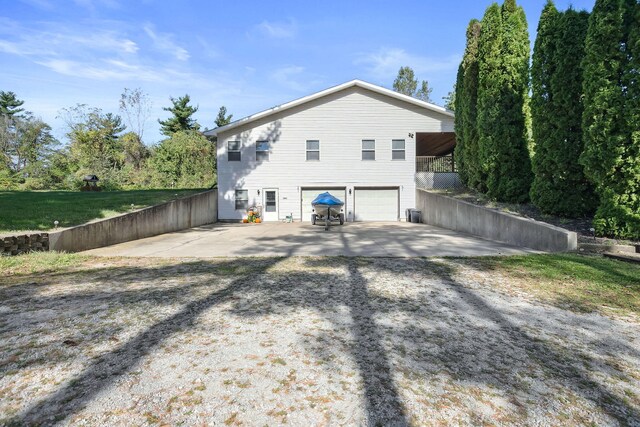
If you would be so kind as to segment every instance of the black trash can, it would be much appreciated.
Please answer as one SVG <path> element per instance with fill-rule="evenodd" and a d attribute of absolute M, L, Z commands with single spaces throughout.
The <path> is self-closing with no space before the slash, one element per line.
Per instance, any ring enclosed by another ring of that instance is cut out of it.
<path fill-rule="evenodd" d="M 413 208 L 407 208 L 405 211 L 406 218 L 406 222 L 411 222 L 411 210 L 412 212 Z"/>
<path fill-rule="evenodd" d="M 412 209 L 411 212 L 411 222 L 414 223 L 421 223 L 421 211 L 416 209 Z"/>

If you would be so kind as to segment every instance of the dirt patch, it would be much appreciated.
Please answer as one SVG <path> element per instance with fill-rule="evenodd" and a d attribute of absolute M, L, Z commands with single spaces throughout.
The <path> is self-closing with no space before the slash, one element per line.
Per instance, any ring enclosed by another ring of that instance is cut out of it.
<path fill-rule="evenodd" d="M 590 313 L 578 313 L 542 304 L 529 296 L 505 291 L 474 277 L 474 267 L 454 260 L 333 258 L 263 258 L 184 262 L 172 260 L 102 259 L 99 267 L 39 275 L 24 275 L 0 279 L 0 423 L 110 425 L 150 424 L 299 425 L 441 425 L 460 424 L 495 425 L 640 425 L 640 335 L 638 322 Z"/>

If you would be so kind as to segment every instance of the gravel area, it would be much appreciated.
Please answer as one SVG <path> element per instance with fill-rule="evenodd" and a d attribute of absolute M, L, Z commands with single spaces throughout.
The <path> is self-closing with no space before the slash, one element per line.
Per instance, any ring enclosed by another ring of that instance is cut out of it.
<path fill-rule="evenodd" d="M 640 330 L 638 320 L 590 313 L 577 313 L 546 305 L 525 294 L 509 293 L 476 278 L 486 273 L 460 260 L 380 258 L 315 258 L 295 257 L 201 261 L 142 259 L 100 259 L 89 267 L 49 274 L 0 277 L 0 424 L 63 425 L 463 425 L 547 426 L 566 425 L 640 425 Z"/>

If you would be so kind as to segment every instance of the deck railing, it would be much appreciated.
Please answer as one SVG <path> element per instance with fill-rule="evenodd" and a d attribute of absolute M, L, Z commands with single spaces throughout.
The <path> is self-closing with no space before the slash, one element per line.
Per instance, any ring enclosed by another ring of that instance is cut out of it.
<path fill-rule="evenodd" d="M 447 155 L 443 156 L 416 156 L 416 172 L 433 172 L 437 173 L 452 172 L 457 172 L 456 166 L 452 155 Z"/>

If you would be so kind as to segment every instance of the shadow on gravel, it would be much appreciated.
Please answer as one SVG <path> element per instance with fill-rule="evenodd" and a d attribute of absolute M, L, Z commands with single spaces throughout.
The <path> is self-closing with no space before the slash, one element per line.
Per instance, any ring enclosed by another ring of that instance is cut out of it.
<path fill-rule="evenodd" d="M 100 284 L 116 282 L 128 284 L 141 274 L 140 267 L 119 267 L 94 271 L 93 288 L 70 295 L 39 295 L 40 286 L 12 286 L 0 289 L 0 299 L 15 304 L 23 302 L 31 307 L 62 307 L 74 316 L 72 308 L 116 299 L 123 306 L 145 303 L 183 302 L 182 308 L 176 313 L 161 320 L 115 349 L 98 357 L 85 369 L 52 394 L 9 420 L 9 424 L 50 424 L 67 419 L 79 411 L 101 391 L 108 387 L 170 337 L 194 328 L 203 312 L 225 303 L 231 303 L 231 314 L 259 320 L 262 315 L 273 313 L 283 314 L 301 308 L 312 308 L 335 325 L 349 325 L 351 338 L 347 351 L 357 367 L 362 380 L 368 425 L 408 425 L 410 421 L 397 382 L 398 366 L 412 366 L 426 381 L 444 371 L 458 379 L 490 385 L 513 395 L 513 405 L 519 406 L 518 399 L 527 400 L 527 391 L 521 388 L 519 375 L 528 375 L 532 368 L 541 369 L 552 381 L 592 402 L 621 424 L 631 424 L 640 418 L 638 409 L 594 379 L 583 365 L 580 350 L 561 351 L 534 337 L 472 289 L 463 286 L 454 279 L 454 268 L 428 260 L 414 259 L 405 261 L 403 271 L 396 271 L 399 261 L 352 258 L 305 258 L 304 263 L 308 271 L 282 271 L 277 268 L 283 257 L 163 265 L 146 269 L 149 275 L 158 278 L 185 278 L 185 284 L 168 289 L 148 287 L 139 290 L 101 291 Z M 434 281 L 433 285 L 417 287 L 418 294 L 390 296 L 373 289 L 368 278 L 383 274 L 417 275 Z M 377 318 L 396 313 L 409 321 L 381 325 Z M 42 326 L 35 322 L 7 332 L 23 334 Z M 0 313 L 0 332 L 5 333 L 10 314 Z M 324 272 L 322 266 L 341 267 L 341 274 Z M 343 307 L 348 314 L 348 322 L 336 315 Z M 204 292 L 204 297 L 192 298 L 190 291 Z M 227 285 L 220 285 L 215 279 L 229 280 Z M 96 335 L 94 340 L 107 340 L 108 336 Z M 398 342 L 407 350 L 400 351 Z M 460 335 L 452 340 L 452 332 Z M 331 349 L 331 337 L 326 344 Z"/>

